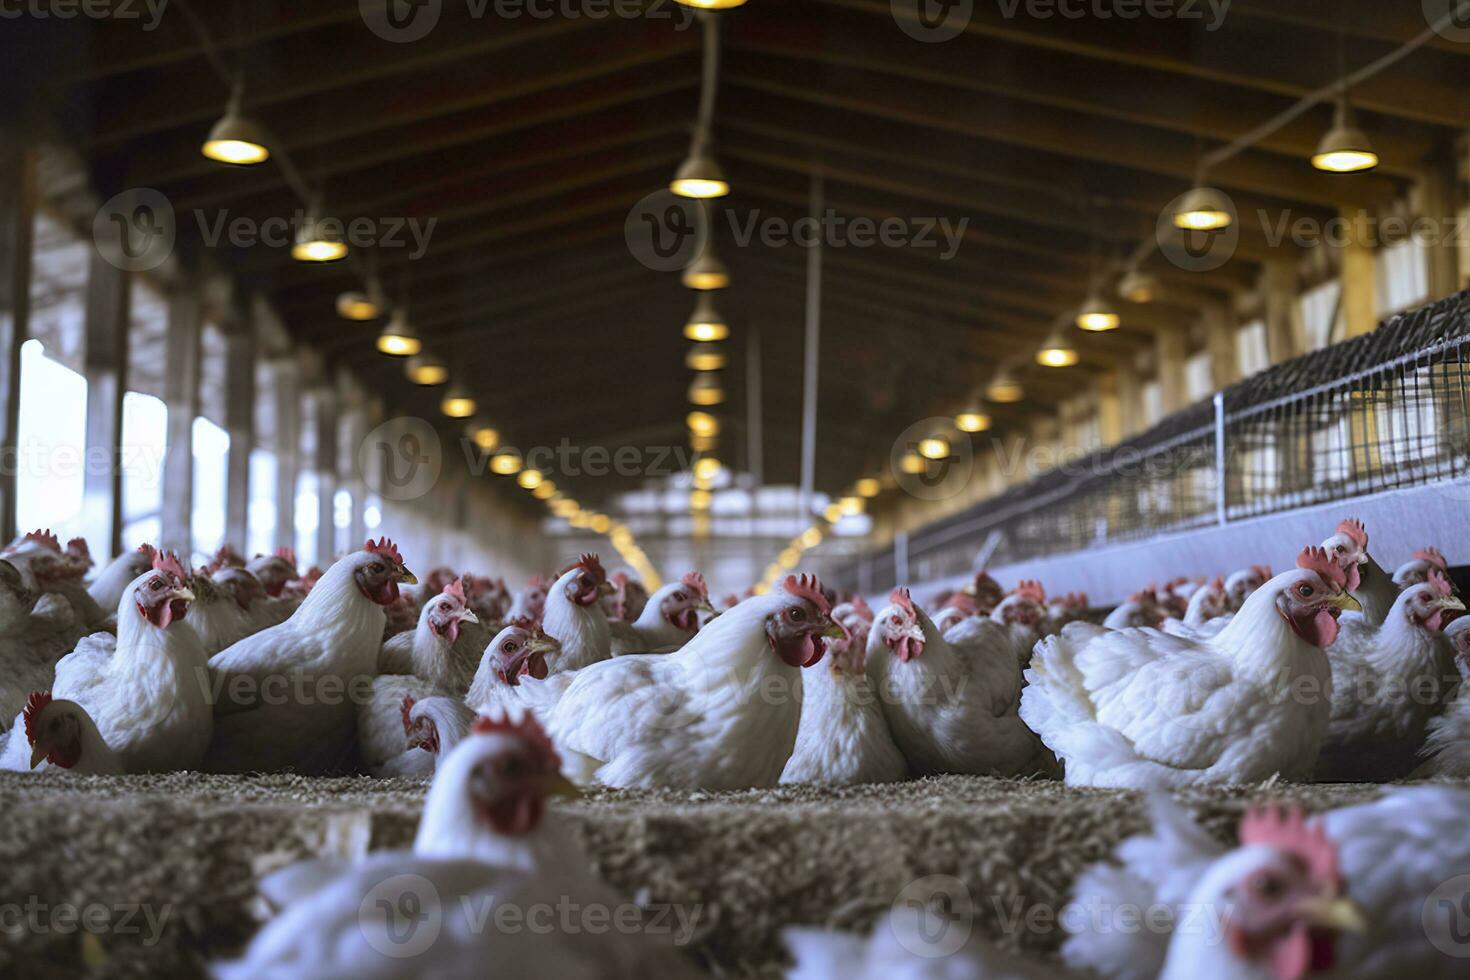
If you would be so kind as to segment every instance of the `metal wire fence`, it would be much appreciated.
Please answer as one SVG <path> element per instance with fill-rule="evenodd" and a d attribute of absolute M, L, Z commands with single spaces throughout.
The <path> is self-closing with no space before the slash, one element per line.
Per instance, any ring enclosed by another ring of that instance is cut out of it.
<path fill-rule="evenodd" d="M 1068 463 L 965 512 L 928 527 L 880 553 L 868 555 L 848 568 L 841 585 L 869 590 L 889 589 L 897 580 L 924 581 L 971 572 L 980 563 L 1000 565 L 1243 519 L 1385 490 L 1453 479 L 1470 471 L 1470 297 L 1469 291 L 1385 322 L 1377 331 L 1270 368 L 1170 417 L 1133 439 Z"/>

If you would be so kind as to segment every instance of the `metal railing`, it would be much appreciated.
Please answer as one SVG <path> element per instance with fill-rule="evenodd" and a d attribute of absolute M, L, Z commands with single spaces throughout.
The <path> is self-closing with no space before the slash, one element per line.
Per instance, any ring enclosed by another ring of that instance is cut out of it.
<path fill-rule="evenodd" d="M 1470 291 L 1388 320 L 1377 331 L 1275 366 L 1163 420 L 1158 426 L 1121 444 L 1080 457 L 966 511 L 899 539 L 900 555 L 891 547 L 848 566 L 840 585 L 874 591 L 891 588 L 902 564 L 910 581 L 925 581 L 972 572 L 980 562 L 994 566 L 1194 529 L 1380 491 L 1447 480 L 1470 474 Z"/>

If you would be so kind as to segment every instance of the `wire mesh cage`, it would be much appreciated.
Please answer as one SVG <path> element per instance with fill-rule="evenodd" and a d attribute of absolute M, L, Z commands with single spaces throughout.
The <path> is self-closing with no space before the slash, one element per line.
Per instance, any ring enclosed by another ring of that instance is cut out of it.
<path fill-rule="evenodd" d="M 982 563 L 998 565 L 1153 537 L 1388 490 L 1459 478 L 1470 474 L 1470 299 L 1469 291 L 1385 322 L 1378 330 L 1268 369 L 1174 415 L 1137 437 L 1071 462 L 899 542 L 902 555 L 890 547 L 847 568 L 843 585 L 870 590 L 888 589 L 902 573 L 911 582 L 969 573 Z"/>

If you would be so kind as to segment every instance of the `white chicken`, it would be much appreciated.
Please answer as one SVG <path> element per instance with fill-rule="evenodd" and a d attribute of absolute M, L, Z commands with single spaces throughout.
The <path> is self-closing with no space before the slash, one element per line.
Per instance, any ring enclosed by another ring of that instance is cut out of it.
<path fill-rule="evenodd" d="M 641 614 L 631 623 L 612 621 L 612 649 L 614 657 L 637 653 L 667 653 L 679 649 L 700 629 L 700 613 L 713 613 L 704 577 L 698 572 L 689 572 L 680 581 L 661 586 L 645 603 Z"/>
<path fill-rule="evenodd" d="M 1148 798 L 1154 821 L 1153 832 L 1123 841 L 1116 850 L 1121 866 L 1103 862 L 1085 871 L 1074 885 L 1070 908 L 1082 913 L 1062 916 L 1073 933 L 1061 948 L 1064 962 L 1114 980 L 1197 980 L 1202 977 L 1247 980 L 1297 980 L 1344 962 L 1355 963 L 1348 950 L 1349 938 L 1366 926 L 1358 892 L 1362 877 L 1354 866 L 1340 867 L 1343 856 L 1318 821 L 1308 823 L 1297 810 L 1285 813 L 1274 807 L 1249 811 L 1240 822 L 1240 846 L 1230 850 L 1207 835 L 1162 791 Z M 1125 918 L 1131 909 L 1147 915 L 1148 928 L 1130 927 Z"/>
<path fill-rule="evenodd" d="M 92 718 L 82 706 L 72 701 L 54 700 L 49 692 L 39 691 L 30 694 L 21 716 L 8 735 L 0 752 L 0 769 L 19 771 L 42 771 L 52 766 L 83 774 L 118 774 L 124 771 L 120 760 L 104 740 Z"/>
<path fill-rule="evenodd" d="M 827 663 L 803 674 L 801 716 L 795 747 L 779 779 L 783 783 L 812 783 L 838 785 L 899 781 L 907 775 L 907 763 L 894 741 L 872 680 L 866 675 L 867 624 L 860 621 L 856 630 L 842 626 L 847 635 L 833 639 L 827 646 Z"/>
<path fill-rule="evenodd" d="M 543 616 L 546 599 L 551 585 L 543 575 L 532 575 L 526 587 L 514 593 L 511 605 L 505 615 L 504 620 L 530 620 L 539 621 Z"/>
<path fill-rule="evenodd" d="M 259 581 L 267 596 L 274 598 L 280 597 L 292 581 L 298 579 L 297 560 L 294 550 L 287 548 L 279 548 L 270 555 L 257 555 L 245 564 L 245 570 L 249 572 Z"/>
<path fill-rule="evenodd" d="M 1461 778 L 1470 778 L 1470 616 L 1461 616 L 1444 628 L 1445 638 L 1454 645 L 1460 681 L 1453 698 L 1446 706 L 1444 711 L 1430 720 L 1421 754 L 1426 760 L 1412 775 L 1417 779 L 1438 776 Z"/>
<path fill-rule="evenodd" d="M 185 620 L 193 594 L 187 587 L 185 570 L 173 553 L 158 553 L 153 569 L 133 581 L 121 598 L 117 612 L 117 636 L 101 633 L 83 639 L 75 650 L 58 661 L 51 693 L 55 699 L 74 701 L 83 706 L 128 773 L 165 772 L 199 768 L 213 731 L 208 661 L 198 636 Z"/>
<path fill-rule="evenodd" d="M 1315 773 L 1319 781 L 1388 781 L 1407 775 L 1414 767 L 1430 719 L 1441 712 L 1459 679 L 1453 645 L 1440 633 L 1448 616 L 1466 610 L 1444 573 L 1434 568 L 1427 583 L 1411 586 L 1400 593 L 1381 628 L 1370 625 L 1364 618 L 1344 619 L 1330 658 L 1332 673 L 1332 716 Z"/>
<path fill-rule="evenodd" d="M 870 629 L 874 619 L 874 613 L 862 595 L 854 594 L 845 602 L 840 602 L 833 607 L 832 614 L 834 621 L 844 626 L 851 633 L 855 633 L 861 629 L 865 634 Z"/>
<path fill-rule="evenodd" d="M 549 728 L 564 752 L 568 774 L 577 782 L 598 782 L 618 787 L 732 789 L 775 786 L 794 747 L 801 713 L 801 669 L 815 665 L 825 653 L 825 641 L 843 634 L 830 617 L 830 603 L 815 576 L 789 577 L 767 594 L 749 599 L 712 621 L 675 654 L 633 655 L 588 665 L 571 681 L 552 712 Z"/>
<path fill-rule="evenodd" d="M 1123 603 L 1113 609 L 1104 620 L 1102 625 L 1108 629 L 1117 630 L 1141 628 L 1156 628 L 1166 617 L 1166 612 L 1160 607 L 1152 590 L 1143 590 L 1134 593 Z"/>
<path fill-rule="evenodd" d="M 134 551 L 123 552 L 102 569 L 86 589 L 99 607 L 105 610 L 115 610 L 121 600 L 124 589 L 136 578 L 150 569 L 157 552 L 150 544 L 144 544 Z"/>
<path fill-rule="evenodd" d="M 866 647 L 867 669 L 894 740 L 914 774 L 949 773 L 1012 775 L 1049 768 L 1045 750 L 1017 714 L 1022 679 L 1008 631 L 994 619 L 969 616 L 943 635 L 905 589 L 895 589 L 887 606 L 878 611 Z"/>
<path fill-rule="evenodd" d="M 246 596 L 237 597 L 233 591 L 220 584 L 206 569 L 199 569 L 187 579 L 186 583 L 195 597 L 189 608 L 185 621 L 196 631 L 206 656 L 211 656 L 255 631 L 246 606 L 240 603 L 249 601 Z M 248 577 L 250 573 L 232 568 L 225 571 Z"/>
<path fill-rule="evenodd" d="M 1224 580 L 1218 577 L 1193 591 L 1185 616 L 1181 619 L 1170 617 L 1165 620 L 1161 628 L 1165 633 L 1191 639 L 1202 639 L 1217 635 L 1229 622 L 1229 594 Z"/>
<path fill-rule="evenodd" d="M 1435 569 L 1448 576 L 1449 572 L 1449 563 L 1443 554 L 1434 546 L 1414 551 L 1412 560 L 1398 567 L 1393 577 L 1394 584 L 1401 589 L 1428 581 L 1430 572 Z"/>
<path fill-rule="evenodd" d="M 1334 534 L 1322 542 L 1322 547 L 1348 571 L 1347 589 L 1362 605 L 1361 617 L 1372 626 L 1382 626 L 1401 591 L 1368 552 L 1369 536 L 1362 522 L 1356 519 L 1348 519 L 1339 524 Z"/>
<path fill-rule="evenodd" d="M 1022 580 L 1014 590 L 997 604 L 990 614 L 990 619 L 1004 628 L 1019 669 L 1023 669 L 1030 660 L 1033 647 L 1044 637 L 1047 620 L 1047 603 L 1045 591 L 1038 581 Z"/>
<path fill-rule="evenodd" d="M 432 696 L 417 700 L 406 694 L 400 708 L 405 747 L 401 752 L 370 772 L 380 778 L 406 777 L 411 778 L 427 778 L 433 775 L 439 763 L 467 735 L 476 713 L 467 705 L 456 698 Z"/>
<path fill-rule="evenodd" d="M 547 658 L 558 654 L 561 646 L 556 639 L 546 635 L 537 623 L 521 620 L 507 623 L 486 648 L 465 700 L 468 705 L 480 714 L 518 719 L 527 711 L 532 712 L 544 725 L 561 694 L 576 676 L 576 672 L 548 673 Z"/>
<path fill-rule="evenodd" d="M 608 619 L 601 606 L 601 599 L 610 593 L 611 588 L 597 554 L 583 554 L 579 561 L 564 569 L 548 592 L 541 620 L 546 633 L 557 638 L 561 645 L 560 653 L 546 659 L 551 673 L 580 669 L 594 663 L 607 660 L 612 656 L 612 638 Z"/>
<path fill-rule="evenodd" d="M 603 609 L 610 622 L 635 623 L 643 613 L 650 599 L 648 592 L 640 580 L 626 571 L 618 570 L 610 578 L 611 591 L 602 600 Z"/>
<path fill-rule="evenodd" d="M 1228 598 L 1228 613 L 1238 612 L 1249 595 L 1261 587 L 1274 576 L 1269 565 L 1254 565 L 1230 574 L 1225 580 L 1225 586 Z"/>
<path fill-rule="evenodd" d="M 1251 783 L 1279 774 L 1289 779 L 1307 779 L 1315 766 L 1330 714 L 1331 671 L 1325 651 L 1338 637 L 1338 613 L 1357 604 L 1344 590 L 1345 572 L 1321 549 L 1308 548 L 1298 557 L 1297 568 L 1276 577 L 1250 597 L 1231 623 L 1214 638 L 1194 642 L 1150 629 L 1111 630 L 1077 622 L 1037 645 L 1019 713 L 1064 762 L 1067 784 L 1132 788 L 1210 783 Z"/>
<path fill-rule="evenodd" d="M 206 764 L 211 771 L 233 773 L 294 769 L 305 774 L 339 771 L 347 765 L 356 741 L 357 704 L 367 697 L 376 667 L 385 620 L 383 607 L 399 599 L 399 582 L 416 582 L 393 543 L 384 538 L 334 562 L 287 621 L 247 637 L 219 653 L 209 663 L 216 673 L 216 725 Z"/>

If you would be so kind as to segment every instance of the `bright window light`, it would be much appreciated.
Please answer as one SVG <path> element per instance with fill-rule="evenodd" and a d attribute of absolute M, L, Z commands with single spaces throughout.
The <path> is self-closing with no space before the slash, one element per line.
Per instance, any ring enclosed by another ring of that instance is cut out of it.
<path fill-rule="evenodd" d="M 250 487 L 247 520 L 247 549 L 249 554 L 270 554 L 274 551 L 277 514 L 275 498 L 278 463 L 275 453 L 264 449 L 254 449 L 250 455 L 249 474 Z"/>
<path fill-rule="evenodd" d="M 193 498 L 191 518 L 191 531 L 194 550 L 198 556 L 209 557 L 221 546 L 225 536 L 225 500 L 230 437 L 224 429 L 204 417 L 196 417 L 192 425 L 193 485 Z"/>
<path fill-rule="evenodd" d="M 87 387 L 85 377 L 46 357 L 40 340 L 27 340 L 21 347 L 21 393 L 17 445 L 17 522 L 21 528 L 50 527 L 62 540 L 82 534 L 82 510 L 85 450 L 85 410 Z"/>

